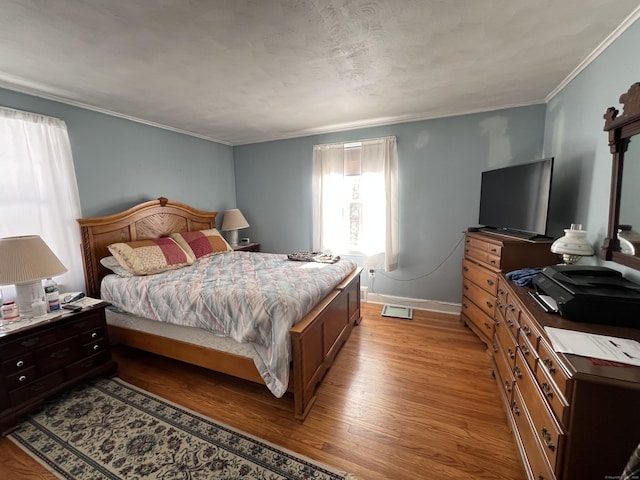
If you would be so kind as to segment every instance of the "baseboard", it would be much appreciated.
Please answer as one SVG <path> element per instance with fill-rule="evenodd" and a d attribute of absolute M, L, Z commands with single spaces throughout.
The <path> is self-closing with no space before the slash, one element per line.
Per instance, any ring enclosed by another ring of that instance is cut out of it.
<path fill-rule="evenodd" d="M 416 309 L 436 312 L 454 315 L 459 315 L 461 311 L 461 305 L 459 304 L 429 300 L 416 299 L 378 294 L 368 291 L 366 294 L 366 303 L 387 304 L 410 307 Z"/>

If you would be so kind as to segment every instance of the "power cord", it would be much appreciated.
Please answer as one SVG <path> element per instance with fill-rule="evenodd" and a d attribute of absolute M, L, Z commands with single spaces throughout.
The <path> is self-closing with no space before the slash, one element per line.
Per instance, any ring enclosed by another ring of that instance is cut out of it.
<path fill-rule="evenodd" d="M 463 234 L 458 242 L 444 260 L 443 260 L 433 269 L 427 273 L 414 278 L 398 278 L 383 272 L 379 272 L 385 277 L 397 281 L 405 282 L 406 281 L 413 281 L 421 279 L 430 276 L 443 266 L 451 257 L 455 252 L 465 238 Z M 374 277 L 369 280 L 373 280 L 376 278 Z"/>

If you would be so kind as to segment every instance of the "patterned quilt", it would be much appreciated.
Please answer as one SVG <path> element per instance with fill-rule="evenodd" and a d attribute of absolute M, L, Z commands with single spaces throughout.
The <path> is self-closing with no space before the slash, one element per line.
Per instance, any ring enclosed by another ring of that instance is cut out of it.
<path fill-rule="evenodd" d="M 204 329 L 218 335 L 232 337 L 236 342 L 252 343 L 261 361 L 256 360 L 256 366 L 274 396 L 281 397 L 288 387 L 291 356 L 289 329 L 300 320 L 357 266 L 351 260 L 343 259 L 334 264 L 296 262 L 288 260 L 286 255 L 248 252 L 227 252 L 199 259 L 193 265 L 176 270 L 147 276 L 121 277 L 111 274 L 104 278 L 101 287 L 101 296 L 122 311 L 150 319 Z"/>

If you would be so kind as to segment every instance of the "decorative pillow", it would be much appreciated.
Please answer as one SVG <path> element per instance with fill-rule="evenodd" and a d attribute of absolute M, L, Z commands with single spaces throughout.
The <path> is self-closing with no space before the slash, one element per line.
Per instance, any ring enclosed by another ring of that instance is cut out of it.
<path fill-rule="evenodd" d="M 122 277 L 131 277 L 134 275 L 120 265 L 114 256 L 108 256 L 100 259 L 100 263 L 106 268 L 110 270 L 115 274 Z"/>
<path fill-rule="evenodd" d="M 186 252 L 172 239 L 168 237 L 112 244 L 107 247 L 108 249 L 122 267 L 134 275 L 145 275 L 158 273 L 179 268 L 193 263 L 194 259 Z"/>
<path fill-rule="evenodd" d="M 208 255 L 230 251 L 233 251 L 233 249 L 215 228 L 206 230 L 188 232 L 172 233 L 170 236 L 190 255 L 195 259 L 197 259 Z"/>

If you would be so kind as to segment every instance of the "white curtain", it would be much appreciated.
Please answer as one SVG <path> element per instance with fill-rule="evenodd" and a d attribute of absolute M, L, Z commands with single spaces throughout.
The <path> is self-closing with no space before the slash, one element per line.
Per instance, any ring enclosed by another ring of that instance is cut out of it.
<path fill-rule="evenodd" d="M 80 233 L 76 219 L 81 216 L 80 203 L 69 139 L 65 123 L 59 119 L 0 107 L 0 160 L 2 184 L 0 191 L 0 237 L 39 234 L 65 266 L 69 272 L 53 279 L 59 284 L 60 291 L 84 291 L 84 277 L 80 246 Z M 15 295 L 13 287 L 2 286 L 4 297 L 11 297 Z"/>
<path fill-rule="evenodd" d="M 364 256 L 364 267 L 390 271 L 397 268 L 398 246 L 398 164 L 396 138 L 392 136 L 345 144 L 314 145 L 313 161 L 313 250 L 336 254 L 355 254 Z M 360 150 L 361 171 L 358 186 L 358 198 L 359 238 L 355 252 L 350 234 L 353 230 L 353 216 L 348 207 L 353 195 L 352 169 L 352 155 L 354 146 Z"/>

